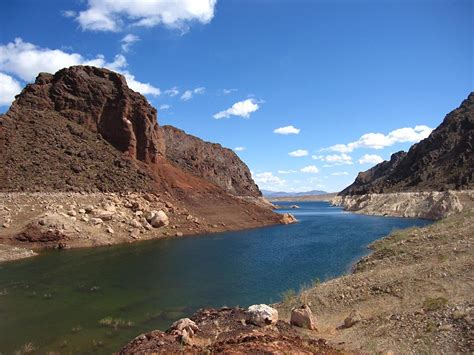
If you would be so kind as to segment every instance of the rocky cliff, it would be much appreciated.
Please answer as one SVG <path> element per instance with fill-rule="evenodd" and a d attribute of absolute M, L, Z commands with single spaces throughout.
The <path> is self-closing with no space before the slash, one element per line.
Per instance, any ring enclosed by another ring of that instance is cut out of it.
<path fill-rule="evenodd" d="M 24 245 L 31 242 L 38 247 L 69 247 L 108 244 L 176 235 L 204 233 L 251 228 L 288 221 L 273 212 L 258 199 L 260 192 L 252 180 L 247 167 L 233 152 L 218 145 L 204 142 L 172 127 L 161 128 L 158 124 L 156 111 L 143 96 L 129 89 L 123 76 L 108 70 L 76 65 L 53 74 L 40 73 L 35 82 L 26 86 L 5 115 L 0 115 L 0 224 L 0 244 Z M 144 216 L 152 216 L 160 211 L 167 215 L 167 224 L 154 226 Z M 97 210 L 99 217 L 85 211 Z"/>
<path fill-rule="evenodd" d="M 261 193 L 258 187 L 253 180 L 249 169 L 231 149 L 223 148 L 220 144 L 216 144 L 203 141 L 197 137 L 187 134 L 183 131 L 172 126 L 163 126 L 162 129 L 165 142 L 167 159 L 186 171 L 212 182 L 229 192 L 235 195 L 260 197 Z"/>
<path fill-rule="evenodd" d="M 415 191 L 438 191 L 470 189 L 474 188 L 474 93 L 472 93 L 462 102 L 461 106 L 448 114 L 440 125 L 431 133 L 429 137 L 412 146 L 407 153 L 401 152 L 393 154 L 390 160 L 383 162 L 364 172 L 360 172 L 354 183 L 342 191 L 339 195 L 359 195 L 373 193 L 383 193 Z"/>

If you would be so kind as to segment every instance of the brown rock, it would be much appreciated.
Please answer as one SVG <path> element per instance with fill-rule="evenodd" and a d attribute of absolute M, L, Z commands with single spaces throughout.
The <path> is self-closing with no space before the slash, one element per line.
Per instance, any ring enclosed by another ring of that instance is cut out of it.
<path fill-rule="evenodd" d="M 291 313 L 291 317 L 290 324 L 295 326 L 312 330 L 317 330 L 316 321 L 311 310 L 309 306 L 304 305 L 298 308 L 294 308 Z"/>

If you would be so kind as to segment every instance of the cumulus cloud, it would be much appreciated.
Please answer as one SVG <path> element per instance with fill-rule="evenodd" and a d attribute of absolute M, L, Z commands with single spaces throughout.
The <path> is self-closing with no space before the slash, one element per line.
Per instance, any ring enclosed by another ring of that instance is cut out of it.
<path fill-rule="evenodd" d="M 275 128 L 273 132 L 277 134 L 285 135 L 294 134 L 298 134 L 300 133 L 300 129 L 296 128 L 292 125 L 288 125 L 290 126 L 281 127 L 276 129 Z"/>
<path fill-rule="evenodd" d="M 210 22 L 214 16 L 214 11 L 217 0 L 176 0 L 172 1 L 156 0 L 87 0 L 87 9 L 78 13 L 76 18 L 83 30 L 102 31 L 119 31 L 125 26 L 132 26 L 153 27 L 158 25 L 162 25 L 166 27 L 179 29 L 182 31 L 187 31 L 191 23 L 196 22 L 206 24 Z"/>
<path fill-rule="evenodd" d="M 202 94 L 205 92 L 205 88 L 203 87 L 199 87 L 191 90 L 186 90 L 181 97 L 181 100 L 186 101 L 192 99 L 195 94 Z"/>
<path fill-rule="evenodd" d="M 301 172 L 306 173 L 319 173 L 319 169 L 315 166 L 313 165 L 309 165 L 311 166 L 307 166 L 300 169 Z"/>
<path fill-rule="evenodd" d="M 173 97 L 179 94 L 179 91 L 177 87 L 174 87 L 170 89 L 164 91 L 165 94 L 171 97 Z"/>
<path fill-rule="evenodd" d="M 308 155 L 308 151 L 303 149 L 298 149 L 289 153 L 288 154 L 293 157 L 303 157 Z"/>
<path fill-rule="evenodd" d="M 348 172 L 335 172 L 330 174 L 333 176 L 343 176 L 348 175 Z"/>
<path fill-rule="evenodd" d="M 360 164 L 367 164 L 365 163 L 376 164 L 380 163 L 385 160 L 384 159 L 378 155 L 372 154 L 364 154 L 359 161 Z"/>
<path fill-rule="evenodd" d="M 216 119 L 229 118 L 231 115 L 245 118 L 249 118 L 251 113 L 257 111 L 260 107 L 258 103 L 255 99 L 248 99 L 234 103 L 231 108 L 218 112 L 212 116 Z"/>
<path fill-rule="evenodd" d="M 258 184 L 260 188 L 268 189 L 270 190 L 284 186 L 285 186 L 286 182 L 286 180 L 279 178 L 281 177 L 276 176 L 271 172 L 267 172 L 253 173 L 252 171 L 252 176 L 255 182 Z"/>
<path fill-rule="evenodd" d="M 352 159 L 352 157 L 344 153 L 340 153 L 342 154 L 325 155 L 327 156 L 321 155 L 313 155 L 311 159 L 323 161 L 330 163 L 334 165 L 349 165 L 353 164 Z"/>
<path fill-rule="evenodd" d="M 39 72 L 45 72 L 54 73 L 63 68 L 75 65 L 89 65 L 107 68 L 119 72 L 124 75 L 130 88 L 145 95 L 159 95 L 161 90 L 148 83 L 143 83 L 135 79 L 135 76 L 126 70 L 127 64 L 125 57 L 122 55 L 117 55 L 112 62 L 107 62 L 101 54 L 92 59 L 87 59 L 77 53 L 69 53 L 56 49 L 42 48 L 31 43 L 25 42 L 19 37 L 12 42 L 5 45 L 0 45 L 0 70 L 8 73 L 24 81 L 29 82 L 33 81 Z"/>
<path fill-rule="evenodd" d="M 236 147 L 235 146 L 234 151 L 242 151 L 246 150 L 246 148 L 242 146 L 238 146 L 240 147 Z"/>
<path fill-rule="evenodd" d="M 12 77 L 6 74 L 0 72 L 0 106 L 4 106 L 9 105 L 14 101 L 15 95 L 19 94 L 21 90 L 21 86 L 19 82 Z"/>
<path fill-rule="evenodd" d="M 342 153 L 347 153 L 351 152 L 355 149 L 359 148 L 382 149 L 393 145 L 397 143 L 402 143 L 406 142 L 415 143 L 423 139 L 427 138 L 433 129 L 425 125 L 418 125 L 413 128 L 408 127 L 397 129 L 388 133 L 387 135 L 380 133 L 368 133 L 361 136 L 357 141 L 346 144 L 337 144 L 327 148 L 330 150 Z"/>
<path fill-rule="evenodd" d="M 132 34 L 128 34 L 122 38 L 121 41 L 122 45 L 121 46 L 123 52 L 127 52 L 129 51 L 132 44 L 140 40 L 141 39 L 137 36 Z"/>
<path fill-rule="evenodd" d="M 167 110 L 171 108 L 171 106 L 167 104 L 163 104 L 159 106 L 159 109 L 162 110 Z"/>

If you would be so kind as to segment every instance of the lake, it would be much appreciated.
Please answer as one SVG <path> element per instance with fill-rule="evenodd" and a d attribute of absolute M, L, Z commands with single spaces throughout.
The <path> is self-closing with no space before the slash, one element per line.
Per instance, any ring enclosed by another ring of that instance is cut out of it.
<path fill-rule="evenodd" d="M 112 353 L 139 334 L 154 329 L 166 329 L 174 320 L 190 315 L 200 307 L 243 306 L 258 303 L 270 303 L 279 301 L 282 293 L 290 288 L 295 290 L 317 278 L 322 280 L 338 276 L 350 270 L 353 263 L 369 252 L 366 245 L 396 229 L 430 224 L 426 220 L 367 216 L 348 213 L 325 202 L 297 202 L 301 208 L 289 211 L 297 217 L 300 223 L 285 226 L 281 225 L 251 230 L 151 241 L 107 247 L 47 252 L 37 257 L 0 265 L 0 353 L 11 353 L 30 343 L 42 353 L 53 351 L 64 353 Z M 279 203 L 288 207 L 294 203 Z"/>

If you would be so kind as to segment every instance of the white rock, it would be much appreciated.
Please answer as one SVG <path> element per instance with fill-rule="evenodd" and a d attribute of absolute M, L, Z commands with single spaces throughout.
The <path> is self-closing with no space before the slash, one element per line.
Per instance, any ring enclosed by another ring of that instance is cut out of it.
<path fill-rule="evenodd" d="M 157 228 L 161 227 L 166 226 L 169 224 L 169 219 L 167 215 L 162 211 L 158 211 L 153 217 L 150 222 L 150 223 L 153 227 Z"/>
<path fill-rule="evenodd" d="M 248 308 L 246 312 L 247 316 L 246 322 L 262 327 L 263 326 L 274 324 L 278 321 L 278 311 L 275 309 L 265 304 L 260 304 L 258 305 L 253 305 Z"/>

